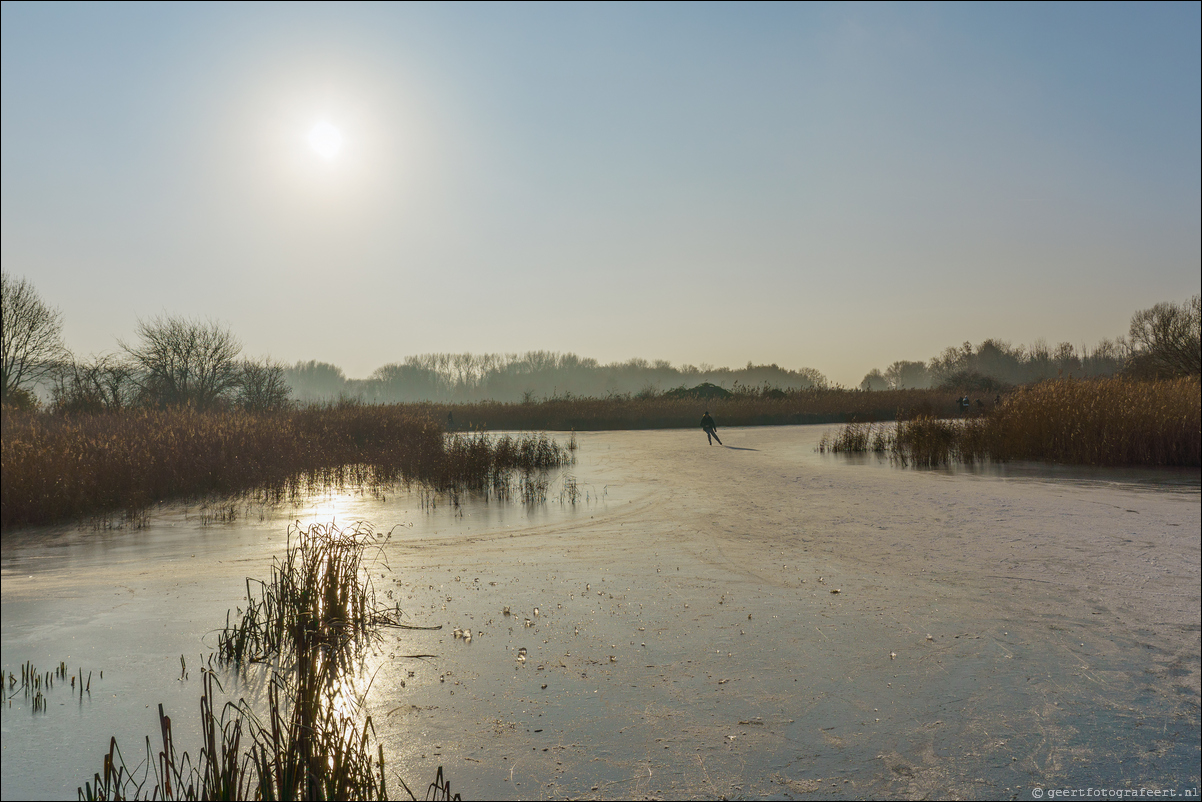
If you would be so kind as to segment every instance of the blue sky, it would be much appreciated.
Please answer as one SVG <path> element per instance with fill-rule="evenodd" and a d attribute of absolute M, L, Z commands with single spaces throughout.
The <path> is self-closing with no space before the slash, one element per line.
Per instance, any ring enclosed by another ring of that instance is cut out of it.
<path fill-rule="evenodd" d="M 0 218 L 4 270 L 28 278 L 64 315 L 67 344 L 80 355 L 114 349 L 141 318 L 168 312 L 229 323 L 252 355 L 331 361 L 357 377 L 406 355 L 434 351 L 570 351 L 608 361 L 634 357 L 722 365 L 769 362 L 814 367 L 847 386 L 898 359 L 927 359 L 949 345 L 991 338 L 1086 345 L 1123 333 L 1134 310 L 1199 292 L 1202 263 L 1202 91 L 1199 4 L 1066 5 L 137 5 L 4 3 L 2 10 Z M 305 136 L 322 119 L 341 130 L 344 147 L 328 162 L 310 149 Z"/>

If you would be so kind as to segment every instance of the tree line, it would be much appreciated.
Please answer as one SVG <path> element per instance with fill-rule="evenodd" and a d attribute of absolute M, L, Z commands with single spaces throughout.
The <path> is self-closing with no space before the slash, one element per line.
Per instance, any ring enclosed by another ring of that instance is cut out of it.
<path fill-rule="evenodd" d="M 348 379 L 339 367 L 312 360 L 289 367 L 269 359 L 244 359 L 240 342 L 228 328 L 217 323 L 169 315 L 139 320 L 133 342 L 118 341 L 117 352 L 76 359 L 61 342 L 62 314 L 45 304 L 28 281 L 3 275 L 3 404 L 35 406 L 34 385 L 49 389 L 51 408 L 65 412 L 90 412 L 128 408 L 189 406 L 204 409 L 233 406 L 259 412 L 274 409 L 293 403 L 327 403 L 347 400 L 370 403 L 505 401 L 514 402 L 570 397 L 651 397 L 670 388 L 709 383 L 728 388 L 753 387 L 804 389 L 828 387 L 828 379 L 815 369 L 789 370 L 774 364 L 732 369 L 708 365 L 675 367 L 666 361 L 638 359 L 607 364 L 568 353 L 534 351 L 523 354 L 423 354 L 379 368 L 364 380 Z"/>
<path fill-rule="evenodd" d="M 1101 341 L 1096 347 L 1078 349 L 1066 341 L 1052 348 L 1041 340 L 1028 347 L 1011 345 L 1003 340 L 988 339 L 976 346 L 966 342 L 959 347 L 950 347 L 928 361 L 897 361 L 884 370 L 872 369 L 860 383 L 861 390 L 916 389 L 932 388 L 993 392 L 1054 378 L 1097 378 L 1121 375 L 1137 378 L 1175 378 L 1202 375 L 1202 296 L 1196 295 L 1182 303 L 1161 303 L 1133 314 L 1127 335 Z"/>
<path fill-rule="evenodd" d="M 708 383 L 730 389 L 768 387 L 799 390 L 829 387 L 828 379 L 814 368 L 791 370 L 775 365 L 755 365 L 750 362 L 743 368 L 686 365 L 677 367 L 664 360 L 633 359 L 623 362 L 604 363 L 570 353 L 535 351 L 519 354 L 432 353 L 407 357 L 403 362 L 385 365 L 363 380 L 348 379 L 336 365 L 314 361 L 298 363 L 284 372 L 298 401 L 317 402 L 346 397 L 377 403 L 399 403 L 423 401 L 458 403 L 481 401 L 523 402 L 566 397 L 650 397 L 675 388 Z"/>
<path fill-rule="evenodd" d="M 251 411 L 267 411 L 288 405 L 290 394 L 282 366 L 267 358 L 257 360 L 243 357 L 241 343 L 228 328 L 216 323 L 175 316 L 161 316 L 138 321 L 135 342 L 118 341 L 119 352 L 76 359 L 61 341 L 62 314 L 45 303 L 27 280 L 4 274 L 0 278 L 3 318 L 0 369 L 3 404 L 29 408 L 38 405 L 32 389 L 35 384 L 49 385 L 53 409 L 64 412 L 95 412 L 136 407 L 163 408 L 185 406 L 203 409 L 233 405 Z"/>
<path fill-rule="evenodd" d="M 84 358 L 75 358 L 61 341 L 62 314 L 45 303 L 27 280 L 2 274 L 3 325 L 0 370 L 4 405 L 35 406 L 34 385 L 49 389 L 52 408 L 64 412 L 91 412 L 137 407 L 234 407 L 263 412 L 295 403 L 325 403 L 348 400 L 372 403 L 505 401 L 524 402 L 554 398 L 647 398 L 690 386 L 711 385 L 738 392 L 827 389 L 831 383 L 816 369 L 789 370 L 775 364 L 723 369 L 706 364 L 676 367 L 663 360 L 636 359 L 605 364 L 569 353 L 534 351 L 523 354 L 421 354 L 377 369 L 365 380 L 348 379 L 336 365 L 311 360 L 287 366 L 267 358 L 245 358 L 241 343 L 228 328 L 215 322 L 168 315 L 139 320 L 133 342 L 118 341 L 118 351 Z M 1119 375 L 1162 378 L 1202 375 L 1200 295 L 1181 304 L 1161 303 L 1133 315 L 1128 334 L 1079 352 L 1072 344 L 1016 346 L 994 339 L 947 349 L 927 362 L 899 361 L 868 373 L 859 386 L 863 391 L 937 388 L 989 392 L 1057 377 L 1087 378 Z"/>

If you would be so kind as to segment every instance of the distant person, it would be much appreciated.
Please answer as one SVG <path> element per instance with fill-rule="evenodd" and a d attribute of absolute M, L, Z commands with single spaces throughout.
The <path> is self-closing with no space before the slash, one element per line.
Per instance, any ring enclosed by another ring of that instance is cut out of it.
<path fill-rule="evenodd" d="M 704 414 L 701 420 L 701 428 L 706 432 L 708 441 L 711 446 L 715 440 L 721 445 L 723 445 L 716 432 L 716 424 L 707 409 Z"/>
<path fill-rule="evenodd" d="M 454 426 L 453 411 L 449 411 L 447 421 L 447 430 L 453 430 Z"/>
<path fill-rule="evenodd" d="M 958 399 L 958 404 L 960 411 L 962 415 L 967 413 L 971 405 L 969 398 L 965 395 Z"/>

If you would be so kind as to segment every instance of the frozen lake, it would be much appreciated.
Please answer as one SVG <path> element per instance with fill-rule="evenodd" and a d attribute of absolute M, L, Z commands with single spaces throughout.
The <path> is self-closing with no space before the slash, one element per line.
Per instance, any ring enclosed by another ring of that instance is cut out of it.
<path fill-rule="evenodd" d="M 3 708 L 3 797 L 62 798 L 93 775 L 115 734 L 131 766 L 141 759 L 161 701 L 173 718 L 179 746 L 193 752 L 200 685 L 196 671 L 181 681 L 181 653 L 192 670 L 213 650 L 227 611 L 243 602 L 246 576 L 267 578 L 272 557 L 283 550 L 289 520 L 363 522 L 392 535 L 374 579 L 383 603 L 399 602 L 410 622 L 442 631 L 388 631 L 383 650 L 371 657 L 368 702 L 389 763 L 419 795 L 440 765 L 464 797 L 1031 797 L 1033 788 L 1198 788 L 1201 587 L 1199 471 L 1099 471 L 1023 466 L 977 471 L 920 471 L 814 453 L 825 426 L 722 429 L 725 448 L 707 446 L 701 430 L 582 433 L 574 475 L 585 496 L 570 505 L 554 485 L 546 506 L 480 503 L 424 510 L 416 494 L 327 496 L 303 511 L 244 508 L 232 523 L 207 522 L 196 507 L 159 509 L 144 529 L 96 531 L 71 527 L 5 533 L 2 548 L 2 667 L 15 672 L 23 662 L 94 671 L 90 697 L 55 686 L 46 713 L 33 714 L 20 692 Z M 452 637 L 456 627 L 473 630 L 470 644 Z"/>

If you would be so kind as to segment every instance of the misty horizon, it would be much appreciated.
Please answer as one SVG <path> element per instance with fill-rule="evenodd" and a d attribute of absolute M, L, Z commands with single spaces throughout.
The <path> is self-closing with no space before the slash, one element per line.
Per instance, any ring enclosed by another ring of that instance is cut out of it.
<path fill-rule="evenodd" d="M 1120 374 L 1127 359 L 1139 350 L 1124 335 L 1103 339 L 1092 347 L 1063 342 L 1051 347 L 1043 338 L 1028 346 L 989 337 L 978 344 L 949 345 L 925 361 L 900 359 L 868 371 L 858 383 L 849 386 L 834 382 L 814 367 L 789 368 L 772 363 L 747 362 L 743 367 L 717 366 L 709 363 L 676 365 L 665 359 L 634 358 L 608 362 L 570 352 L 541 350 L 522 353 L 431 353 L 412 355 L 384 364 L 362 378 L 350 377 L 338 364 L 312 359 L 286 364 L 270 356 L 246 354 L 236 333 L 216 322 L 167 316 L 139 320 L 139 326 L 171 320 L 224 332 L 242 360 L 279 371 L 294 401 L 320 403 L 349 398 L 371 403 L 502 401 L 528 401 L 567 396 L 603 398 L 654 395 L 704 384 L 741 391 L 828 389 L 887 390 L 891 389 L 966 388 L 996 390 L 1051 378 L 1090 378 Z M 102 372 L 125 363 L 134 342 L 118 341 L 119 349 L 70 358 L 80 367 L 104 367 Z M 52 371 L 35 384 L 33 391 L 45 401 L 54 399 L 56 382 Z"/>

